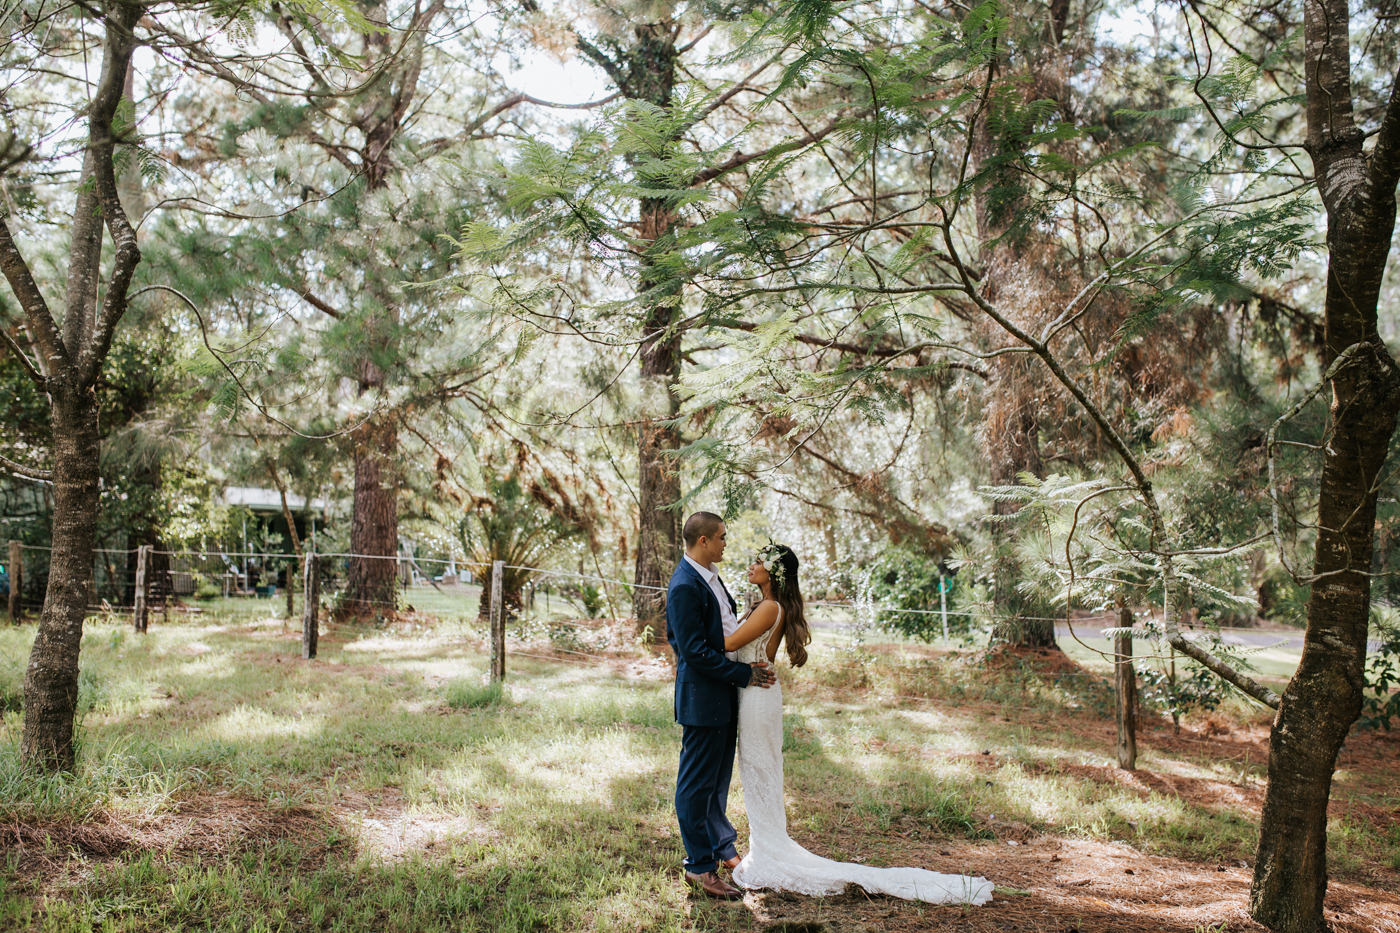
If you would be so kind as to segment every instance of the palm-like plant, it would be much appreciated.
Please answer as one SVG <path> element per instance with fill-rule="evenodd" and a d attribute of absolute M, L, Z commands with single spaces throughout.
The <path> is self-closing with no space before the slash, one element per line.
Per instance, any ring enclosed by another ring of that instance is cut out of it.
<path fill-rule="evenodd" d="M 524 588 L 537 574 L 536 569 L 558 545 L 578 533 L 578 529 L 563 520 L 557 513 L 547 497 L 532 495 L 521 484 L 518 477 L 513 474 L 507 477 L 488 480 L 488 495 L 473 498 L 469 511 L 459 521 L 458 534 L 469 560 L 488 565 L 496 561 L 505 562 L 502 577 L 502 602 L 506 614 L 513 617 L 523 605 L 522 594 Z M 489 578 L 483 588 L 480 603 L 480 617 L 489 617 L 491 606 L 491 587 Z"/>

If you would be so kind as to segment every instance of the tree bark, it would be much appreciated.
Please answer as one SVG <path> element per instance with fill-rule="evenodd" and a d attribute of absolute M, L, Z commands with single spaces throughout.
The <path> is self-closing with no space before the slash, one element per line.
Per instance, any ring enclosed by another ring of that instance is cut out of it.
<path fill-rule="evenodd" d="M 392 423 L 371 421 L 357 431 L 355 437 L 355 478 L 350 549 L 355 556 L 350 559 L 346 592 L 340 608 L 353 614 L 386 616 L 394 613 L 397 596 L 397 484 L 394 479 L 394 456 L 397 450 L 397 431 Z"/>
<path fill-rule="evenodd" d="M 27 761 L 45 770 L 71 770 L 74 765 L 73 732 L 78 690 L 79 654 L 84 619 L 90 600 L 93 582 L 93 551 L 98 512 L 98 465 L 99 443 L 97 398 L 92 386 L 73 387 L 50 380 L 52 402 L 53 502 L 52 548 L 46 595 L 36 638 L 30 655 L 24 681 L 25 711 L 20 755 Z"/>
<path fill-rule="evenodd" d="M 1002 486 L 1017 485 L 1021 474 L 1044 475 L 1040 451 L 1039 394 L 1045 379 L 1035 360 L 1013 353 L 989 361 L 988 406 L 982 430 L 982 447 L 989 461 L 991 483 Z M 1013 230 L 1021 202 L 997 203 L 992 198 L 993 185 L 978 185 L 973 204 L 988 297 L 995 301 L 1004 284 L 1017 292 L 1010 304 L 1026 323 L 1037 321 L 1046 313 L 1045 302 L 1058 303 L 1058 294 L 1036 262 L 1026 259 L 1026 237 L 1016 237 Z M 1025 600 L 1016 589 L 1023 572 L 1014 548 L 1019 534 L 1013 523 L 997 519 L 990 528 L 994 565 L 993 599 L 999 618 L 992 628 L 990 644 L 1027 648 L 1057 648 L 1053 621 L 1026 617 Z M 1046 75 L 1056 73 L 1063 65 L 1060 47 L 1068 4 L 1052 7 L 1051 33 L 1045 45 L 1027 47 L 1018 61 L 998 62 L 996 80 L 1014 68 L 1020 95 L 1045 96 Z M 980 172 L 993 163 L 1003 145 L 990 120 L 984 119 L 977 124 L 973 155 Z M 996 502 L 992 511 L 999 519 L 1015 514 L 1019 507 L 1013 502 Z M 1000 329 L 992 328 L 993 341 L 1001 339 Z"/>
<path fill-rule="evenodd" d="M 983 444 L 991 459 L 991 478 L 994 486 L 1016 485 L 1023 472 L 1042 477 L 1043 466 L 1039 450 L 1039 423 L 1035 413 L 1036 376 L 1029 371 L 1037 364 L 1024 357 L 1012 355 L 992 360 L 991 392 L 1005 410 L 1004 426 L 990 431 Z M 992 629 L 991 643 L 1023 648 L 1057 648 L 1054 622 L 1025 611 L 1025 600 L 1016 589 L 1022 574 L 1020 562 L 1014 550 L 1018 535 L 1015 526 L 1006 521 L 994 521 L 991 530 L 995 559 L 993 595 L 994 605 L 1003 613 Z M 994 506 L 994 514 L 1000 517 L 1013 515 L 1019 507 L 1014 503 L 998 501 Z"/>
<path fill-rule="evenodd" d="M 1327 883 L 1326 840 L 1328 801 L 1338 753 L 1361 708 L 1370 598 L 1370 574 L 1377 496 L 1376 480 L 1384 463 L 1396 419 L 1396 385 L 1394 373 L 1378 355 L 1386 351 L 1374 336 L 1377 349 L 1337 376 L 1331 408 L 1332 437 L 1326 448 L 1320 491 L 1314 582 L 1308 604 L 1308 622 L 1300 666 L 1283 694 L 1271 731 L 1268 777 L 1250 902 L 1253 919 L 1280 933 L 1314 933 L 1328 929 L 1322 914 Z M 1328 290 L 1330 307 L 1337 289 L 1334 274 Z M 1389 241 L 1389 228 L 1374 232 Z"/>
<path fill-rule="evenodd" d="M 1377 332 L 1377 305 L 1395 223 L 1395 190 L 1400 171 L 1400 116 L 1393 96 L 1369 157 L 1353 119 L 1348 8 L 1345 0 L 1310 0 L 1304 5 L 1308 146 L 1327 217 L 1328 273 L 1324 312 L 1327 367 L 1352 346 L 1362 349 L 1334 374 L 1318 506 L 1318 529 L 1304 648 L 1299 667 L 1283 695 L 1271 732 L 1268 777 L 1250 900 L 1251 917 L 1277 933 L 1317 933 L 1328 929 L 1322 909 L 1327 886 L 1326 833 L 1328 803 L 1337 755 L 1362 703 L 1378 485 L 1400 408 L 1400 384 L 1395 363 Z"/>
<path fill-rule="evenodd" d="M 1367 341 L 1372 348 L 1334 378 L 1329 441 L 1325 446 L 1318 512 L 1318 532 L 1303 654 L 1297 671 L 1286 689 L 1271 731 L 1268 777 L 1251 898 L 1251 914 L 1257 921 L 1280 933 L 1313 933 L 1327 929 L 1322 910 L 1327 883 L 1326 824 L 1332 777 L 1342 743 L 1361 709 L 1370 599 L 1370 576 L 1379 477 L 1395 427 L 1398 398 L 1394 365 L 1375 331 L 1375 308 L 1386 249 L 1376 249 L 1376 240 L 1388 246 L 1394 215 L 1393 201 L 1387 219 L 1367 210 L 1367 218 L 1329 218 L 1328 360 L 1356 341 Z M 1357 261 L 1362 253 L 1372 253 L 1373 263 Z"/>

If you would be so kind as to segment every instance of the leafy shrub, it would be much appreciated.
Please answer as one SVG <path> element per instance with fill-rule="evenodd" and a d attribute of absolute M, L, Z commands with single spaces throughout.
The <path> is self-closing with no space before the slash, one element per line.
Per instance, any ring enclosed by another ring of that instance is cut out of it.
<path fill-rule="evenodd" d="M 1311 588 L 1297 584 L 1282 566 L 1270 567 L 1259 587 L 1260 614 L 1272 621 L 1303 628 L 1306 624 L 1306 605 Z"/>
<path fill-rule="evenodd" d="M 603 604 L 603 597 L 600 588 L 592 583 L 584 582 L 579 586 L 579 597 L 584 607 L 586 614 L 591 618 L 599 617 Z"/>
<path fill-rule="evenodd" d="M 194 574 L 195 584 L 193 596 L 196 600 L 208 600 L 222 597 L 222 591 L 220 583 L 204 574 Z"/>
<path fill-rule="evenodd" d="M 1366 693 L 1363 698 L 1363 709 L 1357 725 L 1361 729 L 1391 728 L 1391 718 L 1400 718 L 1400 623 L 1393 612 L 1378 607 L 1372 611 L 1372 627 L 1374 635 L 1380 643 L 1378 649 L 1369 655 L 1365 670 Z"/>
<path fill-rule="evenodd" d="M 953 577 L 944 575 L 940 570 L 940 558 L 906 548 L 892 548 L 885 551 L 867 567 L 864 584 L 861 588 L 865 596 L 882 607 L 915 611 L 879 613 L 880 624 L 888 630 L 929 641 L 939 637 L 942 631 L 939 589 L 941 580 L 947 579 L 946 599 L 949 633 L 961 634 L 969 630 L 970 618 L 959 609 L 961 592 Z"/>
<path fill-rule="evenodd" d="M 1140 662 L 1136 665 L 1140 677 L 1139 698 L 1145 705 L 1159 709 L 1172 715 L 1174 719 L 1194 709 L 1209 711 L 1216 710 L 1234 688 L 1210 670 L 1182 656 L 1177 658 L 1174 675 L 1168 670 L 1148 662 Z M 1239 647 L 1225 643 L 1213 634 L 1208 640 L 1207 649 L 1217 656 L 1231 662 L 1234 667 L 1249 670 L 1253 670 Z"/>
<path fill-rule="evenodd" d="M 579 635 L 578 629 L 574 626 L 566 623 L 550 622 L 547 626 L 547 636 L 552 647 L 567 652 L 582 653 L 586 647 Z"/>

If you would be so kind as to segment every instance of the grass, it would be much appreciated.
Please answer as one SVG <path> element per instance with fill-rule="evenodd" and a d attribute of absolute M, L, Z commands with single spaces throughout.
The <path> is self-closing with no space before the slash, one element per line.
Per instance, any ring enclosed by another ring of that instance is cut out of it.
<path fill-rule="evenodd" d="M 448 683 L 445 689 L 445 699 L 448 706 L 453 709 L 476 709 L 499 705 L 505 701 L 505 691 L 503 683 L 497 681 L 484 684 L 470 680 L 458 680 Z"/>
<path fill-rule="evenodd" d="M 328 627 L 315 663 L 300 660 L 297 626 L 274 617 L 281 600 L 246 601 L 256 608 L 128 633 L 124 621 L 95 619 L 84 634 L 78 774 L 39 778 L 18 765 L 19 716 L 0 719 L 0 825 L 28 833 L 0 859 L 0 929 L 84 930 L 647 930 L 748 929 L 748 913 L 688 899 L 675 878 L 680 852 L 670 801 L 679 736 L 671 720 L 670 681 L 639 649 L 625 647 L 585 660 L 564 647 L 556 660 L 508 656 L 509 691 L 485 683 L 487 654 L 473 613 L 386 627 Z M 841 635 L 820 632 L 809 667 L 787 680 L 786 758 L 790 832 L 822 854 L 880 864 L 907 864 L 962 845 L 974 854 L 968 868 L 987 872 L 1006 849 L 979 849 L 1044 835 L 1128 843 L 1145 852 L 1209 862 L 1249 858 L 1255 817 L 1228 794 L 1258 795 L 1263 763 L 1204 746 L 1191 752 L 1146 737 L 1141 765 L 1157 784 L 1116 779 L 1102 685 L 1087 677 L 1047 679 L 1026 668 L 988 672 L 969 657 L 878 644 L 852 651 Z M 1400 860 L 1400 833 L 1335 808 L 1334 876 L 1363 878 Z M 0 628 L 0 696 L 16 694 L 34 628 Z M 1398 802 L 1391 784 L 1358 769 L 1338 789 L 1392 811 Z M 736 787 L 729 810 L 743 836 L 742 789 Z"/>

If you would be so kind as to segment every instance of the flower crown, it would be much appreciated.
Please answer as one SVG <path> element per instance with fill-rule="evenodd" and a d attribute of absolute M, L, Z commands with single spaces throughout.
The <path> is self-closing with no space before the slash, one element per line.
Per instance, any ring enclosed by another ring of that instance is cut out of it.
<path fill-rule="evenodd" d="M 784 582 L 786 569 L 782 561 L 783 547 L 775 543 L 770 543 L 760 548 L 756 555 L 756 559 L 762 564 L 776 585 L 781 588 Z"/>

